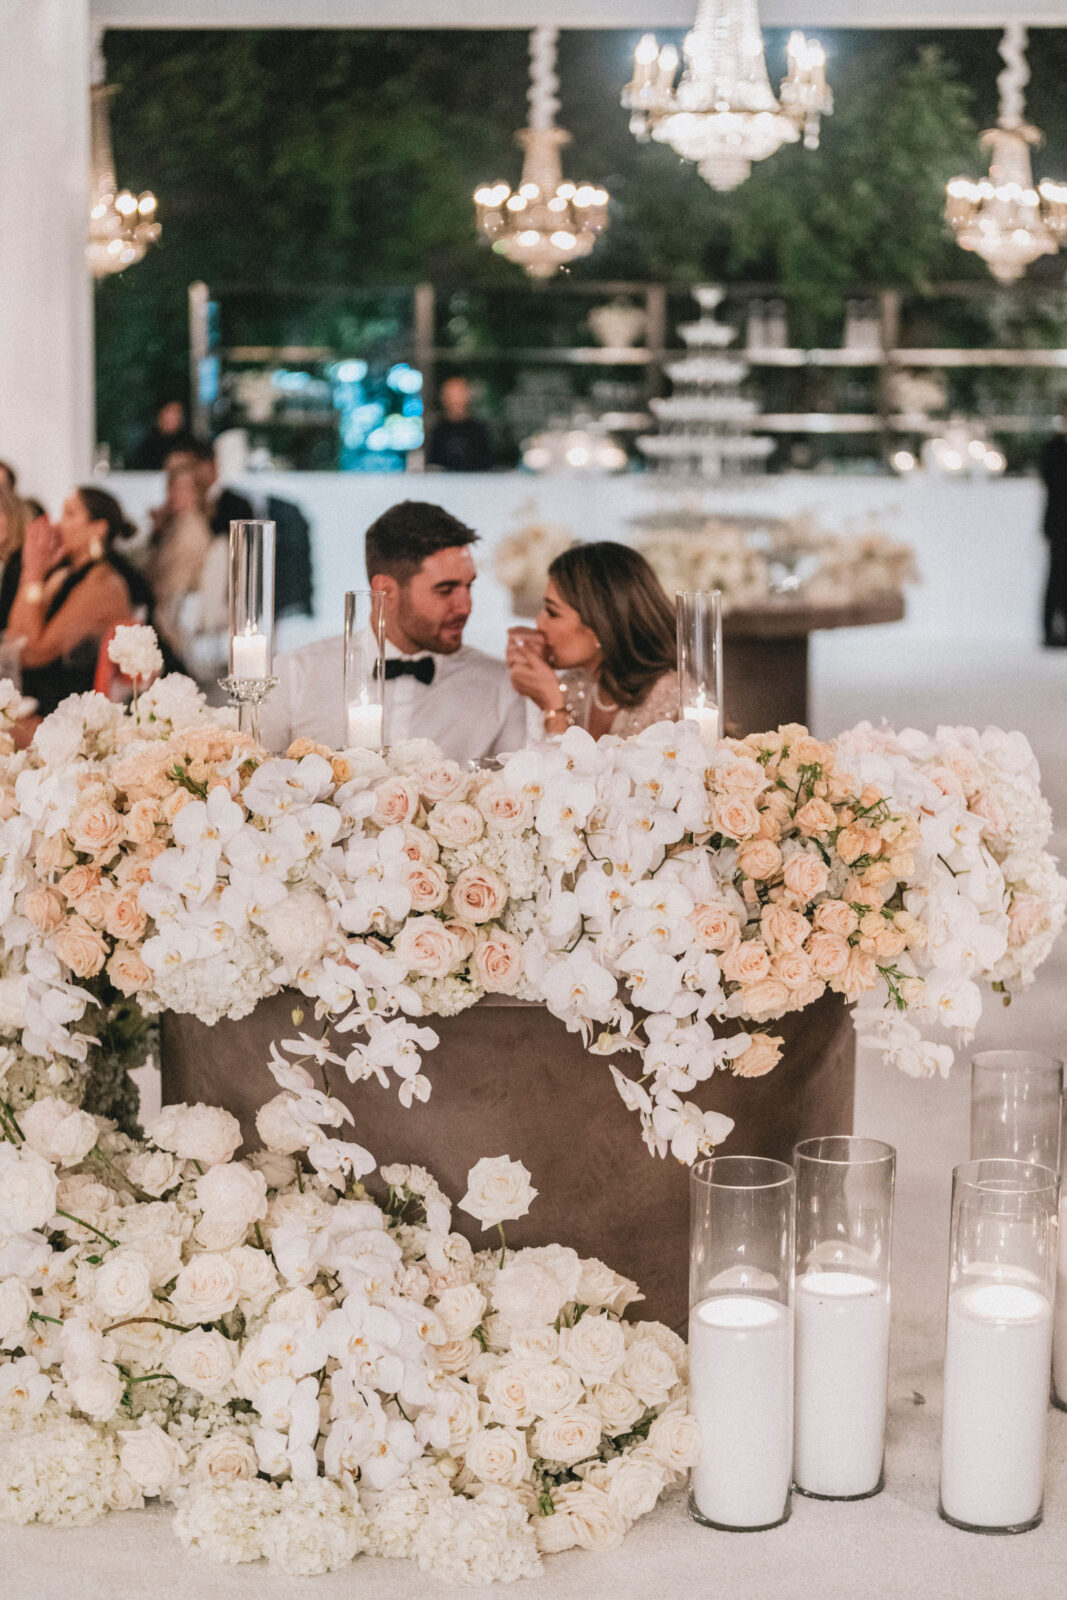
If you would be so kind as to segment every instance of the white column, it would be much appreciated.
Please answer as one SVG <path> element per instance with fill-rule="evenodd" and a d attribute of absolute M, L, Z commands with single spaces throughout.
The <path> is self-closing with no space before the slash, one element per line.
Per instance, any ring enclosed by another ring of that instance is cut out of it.
<path fill-rule="evenodd" d="M 89 473 L 94 442 L 92 288 L 85 262 L 88 199 L 90 30 L 88 0 L 0 0 L 0 447 L 0 457 L 16 466 L 22 492 L 42 499 L 54 514 L 64 494 Z"/>

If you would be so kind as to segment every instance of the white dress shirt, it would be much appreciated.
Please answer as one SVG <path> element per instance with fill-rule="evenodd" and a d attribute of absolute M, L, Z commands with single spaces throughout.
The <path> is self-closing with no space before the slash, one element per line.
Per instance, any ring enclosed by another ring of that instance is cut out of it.
<path fill-rule="evenodd" d="M 529 703 L 512 688 L 506 663 L 465 645 L 451 655 L 422 652 L 407 657 L 387 641 L 386 659 L 413 662 L 429 655 L 435 666 L 433 682 L 425 685 L 409 673 L 385 682 L 385 738 L 390 744 L 413 738 L 430 738 L 450 757 L 462 762 L 517 750 L 541 733 L 528 716 Z M 344 745 L 343 666 L 343 638 L 336 635 L 279 656 L 274 665 L 280 683 L 261 708 L 260 723 L 263 742 L 267 748 L 280 753 L 295 739 L 303 736 L 338 749 Z"/>

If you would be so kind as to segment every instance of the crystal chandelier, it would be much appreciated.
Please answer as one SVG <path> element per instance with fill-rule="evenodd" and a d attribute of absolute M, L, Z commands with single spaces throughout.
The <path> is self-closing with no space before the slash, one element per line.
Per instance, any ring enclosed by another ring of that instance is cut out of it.
<path fill-rule="evenodd" d="M 659 47 L 654 36 L 646 33 L 636 48 L 633 79 L 622 93 L 622 105 L 631 111 L 631 131 L 643 142 L 650 138 L 672 146 L 682 158 L 696 162 L 701 176 L 717 191 L 730 191 L 748 177 L 752 163 L 772 155 L 780 146 L 803 137 L 806 148 L 818 146 L 821 116 L 831 114 L 834 102 L 825 77 L 825 53 L 819 44 L 794 31 L 788 42 L 788 70 L 777 101 L 768 79 L 756 0 L 700 0 L 694 26 L 684 43 L 685 69 L 675 87 L 679 56 L 673 45 Z"/>
<path fill-rule="evenodd" d="M 95 43 L 91 106 L 90 149 L 91 171 L 91 200 L 87 260 L 93 276 L 100 278 L 123 270 L 143 258 L 149 246 L 159 239 L 162 229 L 156 218 L 157 200 L 149 190 L 136 196 L 127 189 L 117 190 L 110 133 L 108 108 L 115 89 L 106 85 L 100 34 Z"/>
<path fill-rule="evenodd" d="M 559 82 L 556 74 L 557 28 L 544 26 L 534 29 L 530 37 L 531 80 L 529 124 L 515 136 L 524 153 L 521 181 L 514 193 L 505 181 L 481 187 L 474 194 L 479 224 L 497 252 L 523 267 L 532 278 L 548 278 L 561 266 L 589 254 L 607 223 L 608 192 L 599 187 L 562 181 L 560 148 L 570 141 L 570 134 L 555 126 Z"/>
<path fill-rule="evenodd" d="M 990 175 L 977 183 L 963 176 L 952 179 L 947 186 L 946 217 L 961 248 L 980 254 L 999 283 L 1010 283 L 1021 277 L 1029 264 L 1043 254 L 1054 254 L 1067 228 L 1067 186 L 1045 180 L 1035 189 L 1029 147 L 1040 142 L 1039 130 L 1023 121 L 1023 92 L 1030 75 L 1025 57 L 1026 29 L 1019 23 L 1009 23 L 998 50 L 1006 66 L 997 79 L 1000 100 L 997 126 L 982 133 L 980 142 L 991 150 Z"/>

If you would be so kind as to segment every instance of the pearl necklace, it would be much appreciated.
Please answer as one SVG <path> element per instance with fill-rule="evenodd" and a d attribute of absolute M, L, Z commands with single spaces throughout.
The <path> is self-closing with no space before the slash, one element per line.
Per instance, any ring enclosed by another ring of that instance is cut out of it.
<path fill-rule="evenodd" d="M 618 704 L 610 700 L 602 700 L 600 694 L 600 689 L 599 684 L 594 686 L 593 697 L 593 706 L 600 712 L 618 711 Z"/>

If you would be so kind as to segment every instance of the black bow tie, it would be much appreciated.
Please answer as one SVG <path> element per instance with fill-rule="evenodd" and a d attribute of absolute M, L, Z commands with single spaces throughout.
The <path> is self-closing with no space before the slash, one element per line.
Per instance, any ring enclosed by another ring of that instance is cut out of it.
<path fill-rule="evenodd" d="M 411 675 L 424 685 L 429 685 L 433 680 L 435 673 L 435 662 L 432 656 L 425 656 L 415 660 L 390 659 L 385 662 L 385 676 L 387 681 L 406 675 Z"/>

